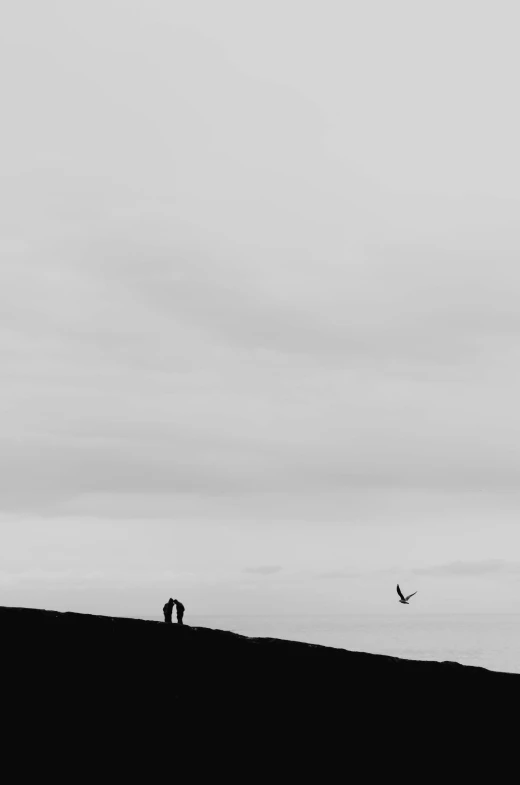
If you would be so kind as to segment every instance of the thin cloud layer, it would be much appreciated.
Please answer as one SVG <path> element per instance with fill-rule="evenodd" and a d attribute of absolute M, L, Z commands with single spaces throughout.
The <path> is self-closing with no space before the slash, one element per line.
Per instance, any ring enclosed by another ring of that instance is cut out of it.
<path fill-rule="evenodd" d="M 445 576 L 468 577 L 475 577 L 500 574 L 510 574 L 515 575 L 520 574 L 520 562 L 511 562 L 501 559 L 490 559 L 470 562 L 459 561 L 427 568 L 418 569 L 414 571 L 418 575 L 428 575 L 441 577 Z"/>
<path fill-rule="evenodd" d="M 320 579 L 348 579 L 358 577 L 361 573 L 345 570 L 338 569 L 336 570 L 329 570 L 318 574 L 316 577 Z"/>
<path fill-rule="evenodd" d="M 344 488 L 417 488 L 453 491 L 515 489 L 520 471 L 517 450 L 518 424 L 514 415 L 518 381 L 510 362 L 513 325 L 498 335 L 495 321 L 486 335 L 484 322 L 467 342 L 457 324 L 439 312 L 436 352 L 445 361 L 442 366 L 425 352 L 417 365 L 409 355 L 405 365 L 388 366 L 400 343 L 392 331 L 392 315 L 377 333 L 372 317 L 369 326 L 335 327 L 335 335 L 345 342 L 335 367 L 322 362 L 323 354 L 309 346 L 306 360 L 286 348 L 281 325 L 269 333 L 274 341 L 272 349 L 234 345 L 208 323 L 202 296 L 200 312 L 187 313 L 173 300 L 166 309 L 138 296 L 134 284 L 126 289 L 124 273 L 115 279 L 85 265 L 62 277 L 59 265 L 39 276 L 37 266 L 23 267 L 24 275 L 4 273 L 6 298 L 16 278 L 22 290 L 24 277 L 30 283 L 27 317 L 10 318 L 7 308 L 3 396 L 11 412 L 0 462 L 6 480 L 5 509 L 66 504 L 87 494 L 183 493 L 236 494 L 259 492 L 322 493 Z M 415 355 L 432 346 L 410 318 L 406 330 L 406 343 L 416 339 Z M 318 298 L 311 305 L 324 323 L 331 313 Z M 340 292 L 343 273 L 341 266 L 326 286 Z M 495 376 L 489 377 L 485 360 L 492 347 Z M 414 312 L 436 306 L 426 301 L 411 300 Z M 516 291 L 509 267 L 502 288 Z M 154 270 L 143 263 L 141 289 Z M 238 334 L 244 335 L 249 325 L 246 308 Z M 265 302 L 265 325 L 277 323 Z M 406 325 L 406 312 L 395 306 L 396 319 Z M 349 334 L 358 342 L 357 350 L 348 353 Z M 165 271 L 155 289 L 168 290 Z M 442 340 L 456 348 L 457 356 L 442 349 Z M 293 315 L 289 307 L 284 318 L 290 323 Z M 364 308 L 372 308 L 368 291 Z M 359 348 L 364 341 L 368 347 L 365 356 Z M 369 348 L 369 338 L 382 360 Z M 259 297 L 252 284 L 250 298 Z"/>

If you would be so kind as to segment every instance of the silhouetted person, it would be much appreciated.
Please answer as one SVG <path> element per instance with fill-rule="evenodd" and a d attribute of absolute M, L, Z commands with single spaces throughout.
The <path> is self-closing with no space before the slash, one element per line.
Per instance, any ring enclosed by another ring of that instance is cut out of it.
<path fill-rule="evenodd" d="M 175 602 L 171 597 L 168 602 L 164 605 L 163 609 L 164 615 L 164 619 L 166 623 L 172 623 L 172 619 L 173 607 L 176 601 Z"/>
<path fill-rule="evenodd" d="M 173 600 L 173 602 L 176 606 L 177 619 L 177 623 L 181 625 L 183 624 L 183 617 L 185 610 L 185 608 L 182 603 L 181 603 L 177 600 Z M 170 619 L 171 621 L 171 617 L 170 615 Z"/>

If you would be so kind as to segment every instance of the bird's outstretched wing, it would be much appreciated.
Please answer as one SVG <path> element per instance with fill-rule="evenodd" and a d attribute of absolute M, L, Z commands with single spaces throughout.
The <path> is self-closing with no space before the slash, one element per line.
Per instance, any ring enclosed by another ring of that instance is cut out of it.
<path fill-rule="evenodd" d="M 400 589 L 399 585 L 397 585 L 397 592 L 401 599 L 405 599 Z"/>
<path fill-rule="evenodd" d="M 407 601 L 417 593 L 417 591 L 412 594 L 406 597 L 406 601 Z"/>

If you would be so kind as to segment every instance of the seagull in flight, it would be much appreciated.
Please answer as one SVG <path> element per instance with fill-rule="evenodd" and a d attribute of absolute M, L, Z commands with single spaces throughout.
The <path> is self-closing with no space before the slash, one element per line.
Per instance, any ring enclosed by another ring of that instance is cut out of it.
<path fill-rule="evenodd" d="M 400 598 L 399 602 L 402 604 L 409 604 L 408 601 L 413 596 L 418 592 L 414 592 L 406 597 L 405 598 L 401 591 L 399 585 L 397 585 L 397 592 Z"/>

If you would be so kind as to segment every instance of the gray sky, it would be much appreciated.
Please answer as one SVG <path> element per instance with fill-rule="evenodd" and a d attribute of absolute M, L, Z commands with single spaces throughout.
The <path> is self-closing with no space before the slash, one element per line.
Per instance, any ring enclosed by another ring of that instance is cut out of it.
<path fill-rule="evenodd" d="M 135 614 L 154 614 L 171 594 L 199 613 L 333 612 L 396 609 L 395 581 L 419 593 L 422 611 L 520 609 L 520 311 L 520 145 L 518 11 L 514 2 L 350 2 L 111 0 L 19 0 L 2 8 L 0 60 L 2 114 L 0 275 L 2 428 L 0 444 L 0 603 Z"/>

